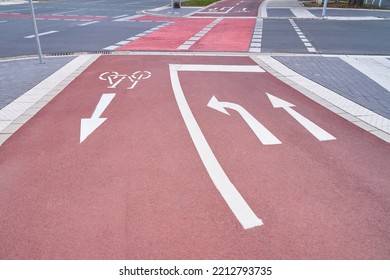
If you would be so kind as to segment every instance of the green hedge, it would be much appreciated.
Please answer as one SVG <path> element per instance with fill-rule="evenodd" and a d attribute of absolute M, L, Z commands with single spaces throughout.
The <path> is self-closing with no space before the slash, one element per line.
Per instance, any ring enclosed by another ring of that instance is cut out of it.
<path fill-rule="evenodd" d="M 187 0 L 189 1 L 181 2 L 181 6 L 206 6 L 212 4 L 212 3 L 220 1 L 221 0 Z"/>

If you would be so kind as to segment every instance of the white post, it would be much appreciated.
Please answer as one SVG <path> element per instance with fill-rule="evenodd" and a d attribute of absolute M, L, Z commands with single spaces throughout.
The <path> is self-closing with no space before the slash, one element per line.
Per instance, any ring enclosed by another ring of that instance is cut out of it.
<path fill-rule="evenodd" d="M 30 8 L 32 17 L 33 25 L 36 41 L 38 52 L 39 60 L 40 64 L 42 64 L 44 63 L 43 60 L 42 52 L 40 42 L 36 20 L 32 0 L 29 0 Z"/>
<path fill-rule="evenodd" d="M 324 3 L 322 13 L 322 17 L 325 17 L 326 13 L 326 11 L 328 0 L 325 0 Z"/>

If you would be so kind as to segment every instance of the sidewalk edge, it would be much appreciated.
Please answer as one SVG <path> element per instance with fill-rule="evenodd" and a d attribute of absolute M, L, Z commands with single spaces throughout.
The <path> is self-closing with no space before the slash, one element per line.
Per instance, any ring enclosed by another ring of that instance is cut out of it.
<path fill-rule="evenodd" d="M 0 146 L 21 127 L 45 106 L 56 96 L 71 82 L 78 76 L 101 55 L 91 54 L 89 55 L 82 55 L 78 56 L 63 67 L 41 82 L 40 83 L 0 110 L 0 116 L 7 116 L 0 118 L 0 124 L 3 124 L 3 128 L 0 127 Z"/>

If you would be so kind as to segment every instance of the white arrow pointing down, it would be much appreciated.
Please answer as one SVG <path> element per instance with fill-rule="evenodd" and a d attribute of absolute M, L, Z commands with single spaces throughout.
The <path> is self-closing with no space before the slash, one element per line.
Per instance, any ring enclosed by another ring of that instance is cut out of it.
<path fill-rule="evenodd" d="M 117 94 L 113 93 L 106 93 L 101 96 L 101 97 L 91 117 L 92 118 L 85 118 L 81 119 L 80 132 L 80 144 L 101 125 L 105 122 L 107 118 L 100 118 L 100 117 L 115 96 Z"/>

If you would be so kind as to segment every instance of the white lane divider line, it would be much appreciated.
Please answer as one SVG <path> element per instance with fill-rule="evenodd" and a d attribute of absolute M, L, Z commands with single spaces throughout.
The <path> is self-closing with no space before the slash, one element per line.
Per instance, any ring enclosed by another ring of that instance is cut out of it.
<path fill-rule="evenodd" d="M 143 15 L 133 15 L 133 16 L 117 17 L 115 17 L 113 21 L 128 21 L 136 19 L 145 16 Z"/>
<path fill-rule="evenodd" d="M 293 19 L 289 19 L 290 22 L 294 29 L 297 34 L 308 51 L 309 52 L 314 53 L 318 52 L 316 50 L 308 40 L 294 21 Z"/>
<path fill-rule="evenodd" d="M 256 21 L 256 22 L 250 46 L 250 52 L 261 52 L 262 37 L 263 27 L 263 19 L 258 18 Z"/>
<path fill-rule="evenodd" d="M 104 50 L 114 50 L 122 46 L 137 40 L 147 35 L 156 31 L 173 23 L 174 22 L 165 22 L 157 26 L 143 32 L 119 42 L 114 45 L 109 46 L 103 49 Z"/>
<path fill-rule="evenodd" d="M 122 15 L 114 16 L 113 19 L 118 19 L 121 18 L 130 16 L 127 14 Z"/>
<path fill-rule="evenodd" d="M 203 37 L 214 27 L 221 21 L 224 19 L 220 17 L 220 18 L 215 19 L 214 21 L 209 24 L 196 34 L 176 49 L 181 50 L 186 50 L 191 49 L 189 48 Z"/>
<path fill-rule="evenodd" d="M 40 33 L 38 35 L 39 37 L 42 36 L 51 34 L 59 32 L 60 31 L 50 31 L 46 32 Z M 23 37 L 27 39 L 35 38 L 35 35 L 30 35 L 28 36 Z"/>
<path fill-rule="evenodd" d="M 91 22 L 81 23 L 83 24 L 78 24 L 78 26 L 86 26 L 98 23 L 100 21 L 89 21 Z"/>
<path fill-rule="evenodd" d="M 228 177 L 212 150 L 206 139 L 195 118 L 187 101 L 180 82 L 179 75 L 179 71 L 204 71 L 249 73 L 261 73 L 265 71 L 258 66 L 252 65 L 185 65 L 169 64 L 171 83 L 175 98 L 184 121 L 190 135 L 197 151 L 207 171 L 215 186 L 233 213 L 244 229 L 248 229 L 263 225 L 262 220 L 256 215 Z"/>

